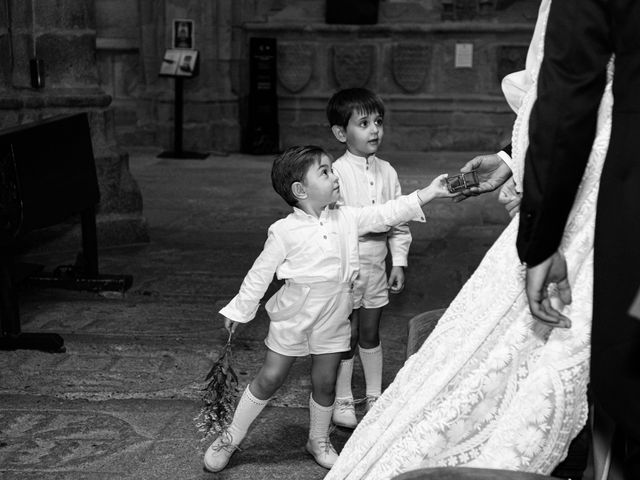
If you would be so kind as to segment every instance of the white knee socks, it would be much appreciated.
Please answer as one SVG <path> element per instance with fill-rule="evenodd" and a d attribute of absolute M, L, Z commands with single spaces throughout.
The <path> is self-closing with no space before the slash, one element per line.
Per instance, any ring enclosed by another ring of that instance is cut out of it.
<path fill-rule="evenodd" d="M 359 351 L 360 358 L 363 368 L 366 386 L 366 396 L 380 396 L 381 392 L 382 370 L 383 358 L 381 344 L 371 349 L 365 349 L 360 346 Z"/>
<path fill-rule="evenodd" d="M 246 435 L 250 426 L 257 417 L 262 411 L 269 401 L 269 399 L 263 400 L 256 398 L 251 392 L 248 385 L 239 401 L 234 414 L 232 422 L 227 432 L 231 437 L 231 443 L 235 445 L 239 445 Z"/>
<path fill-rule="evenodd" d="M 328 436 L 333 410 L 333 405 L 327 406 L 323 406 L 316 403 L 310 394 L 309 403 L 310 419 L 309 438 L 325 438 Z"/>
<path fill-rule="evenodd" d="M 337 376 L 336 387 L 336 399 L 346 399 L 353 400 L 352 387 L 352 377 L 354 361 L 354 358 L 342 360 L 340 363 Z"/>
<path fill-rule="evenodd" d="M 366 396 L 379 396 L 381 393 L 382 371 L 383 359 L 381 344 L 371 349 L 366 349 L 359 346 L 359 353 L 364 373 L 366 386 Z M 342 360 L 338 370 L 336 386 L 336 399 L 353 399 L 352 386 L 352 378 L 354 362 L 354 358 Z"/>

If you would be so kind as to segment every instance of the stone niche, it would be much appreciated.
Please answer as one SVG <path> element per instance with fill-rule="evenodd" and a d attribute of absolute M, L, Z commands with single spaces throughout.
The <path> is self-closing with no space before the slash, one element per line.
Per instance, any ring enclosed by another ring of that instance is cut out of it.
<path fill-rule="evenodd" d="M 97 209 L 98 242 L 100 247 L 149 241 L 147 226 L 142 214 L 142 197 L 139 187 L 129 171 L 128 154 L 119 148 L 115 140 L 113 111 L 109 109 L 111 98 L 98 85 L 95 49 L 95 20 L 93 0 L 26 0 L 7 2 L 11 8 L 0 8 L 0 128 L 12 127 L 59 115 L 88 112 L 94 155 L 100 191 L 100 202 Z M 58 225 L 35 234 L 34 248 L 77 248 L 80 244 L 79 220 L 71 218 L 68 224 Z M 30 61 L 33 57 L 40 59 L 44 66 L 44 85 L 34 86 L 31 80 Z"/>
<path fill-rule="evenodd" d="M 336 147 L 326 121 L 325 108 L 328 99 L 336 90 L 349 87 L 367 87 L 381 95 L 387 108 L 384 149 L 425 151 L 430 150 L 491 150 L 508 141 L 514 117 L 502 94 L 501 81 L 506 74 L 523 68 L 537 13 L 537 3 L 529 1 L 512 2 L 455 0 L 405 2 L 389 0 L 380 2 L 379 21 L 374 25 L 332 25 L 324 23 L 322 6 L 316 2 L 292 2 L 267 16 L 265 21 L 246 22 L 243 27 L 246 38 L 257 37 L 275 38 L 277 42 L 277 64 L 280 141 L 283 148 L 293 144 L 311 142 Z M 452 18 L 446 19 L 448 6 L 452 6 Z M 308 20 L 304 23 L 300 21 L 302 15 Z"/>

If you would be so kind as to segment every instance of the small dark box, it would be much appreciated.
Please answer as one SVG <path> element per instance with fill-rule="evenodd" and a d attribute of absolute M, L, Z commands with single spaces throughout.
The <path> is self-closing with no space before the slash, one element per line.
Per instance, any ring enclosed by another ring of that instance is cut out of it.
<path fill-rule="evenodd" d="M 477 174 L 475 170 L 471 171 L 472 172 L 457 174 L 459 175 L 449 176 L 446 180 L 448 189 L 451 193 L 455 193 L 479 185 L 479 180 Z"/>
<path fill-rule="evenodd" d="M 326 24 L 348 24 L 359 25 L 376 24 L 378 20 L 379 0 L 326 0 Z"/>

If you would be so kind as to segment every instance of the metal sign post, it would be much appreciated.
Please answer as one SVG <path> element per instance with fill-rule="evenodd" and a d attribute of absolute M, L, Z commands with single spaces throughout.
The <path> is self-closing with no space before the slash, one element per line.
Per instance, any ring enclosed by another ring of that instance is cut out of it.
<path fill-rule="evenodd" d="M 198 51 L 193 48 L 195 44 L 194 35 L 194 24 L 192 20 L 184 19 L 174 19 L 172 48 L 166 50 L 160 70 L 159 76 L 172 77 L 174 81 L 174 135 L 173 150 L 164 151 L 157 156 L 161 158 L 190 159 L 205 159 L 209 154 L 183 150 L 183 143 L 184 79 L 196 77 L 199 72 Z"/>

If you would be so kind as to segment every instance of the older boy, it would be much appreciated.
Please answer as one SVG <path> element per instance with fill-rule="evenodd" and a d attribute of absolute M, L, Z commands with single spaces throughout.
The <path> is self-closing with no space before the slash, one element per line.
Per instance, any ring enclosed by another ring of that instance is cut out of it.
<path fill-rule="evenodd" d="M 353 428 L 357 425 L 352 388 L 352 376 L 355 354 L 357 349 L 364 372 L 366 407 L 367 412 L 381 394 L 382 384 L 383 353 L 379 333 L 383 307 L 389 303 L 389 293 L 399 293 L 403 290 L 405 281 L 404 270 L 408 261 L 408 253 L 412 238 L 407 223 L 391 227 L 385 232 L 368 233 L 359 237 L 360 270 L 354 284 L 354 309 L 350 316 L 351 326 L 351 350 L 344 355 L 338 371 L 333 422 L 340 427 Z M 345 147 L 345 153 L 334 162 L 333 168 L 340 181 L 341 204 L 352 206 L 361 206 L 381 204 L 401 196 L 401 188 L 396 171 L 390 163 L 377 157 L 377 153 L 383 139 L 385 106 L 379 96 L 366 88 L 349 88 L 337 92 L 329 100 L 326 111 L 333 134 Z M 386 257 L 390 251 L 392 265 L 387 279 Z"/>

